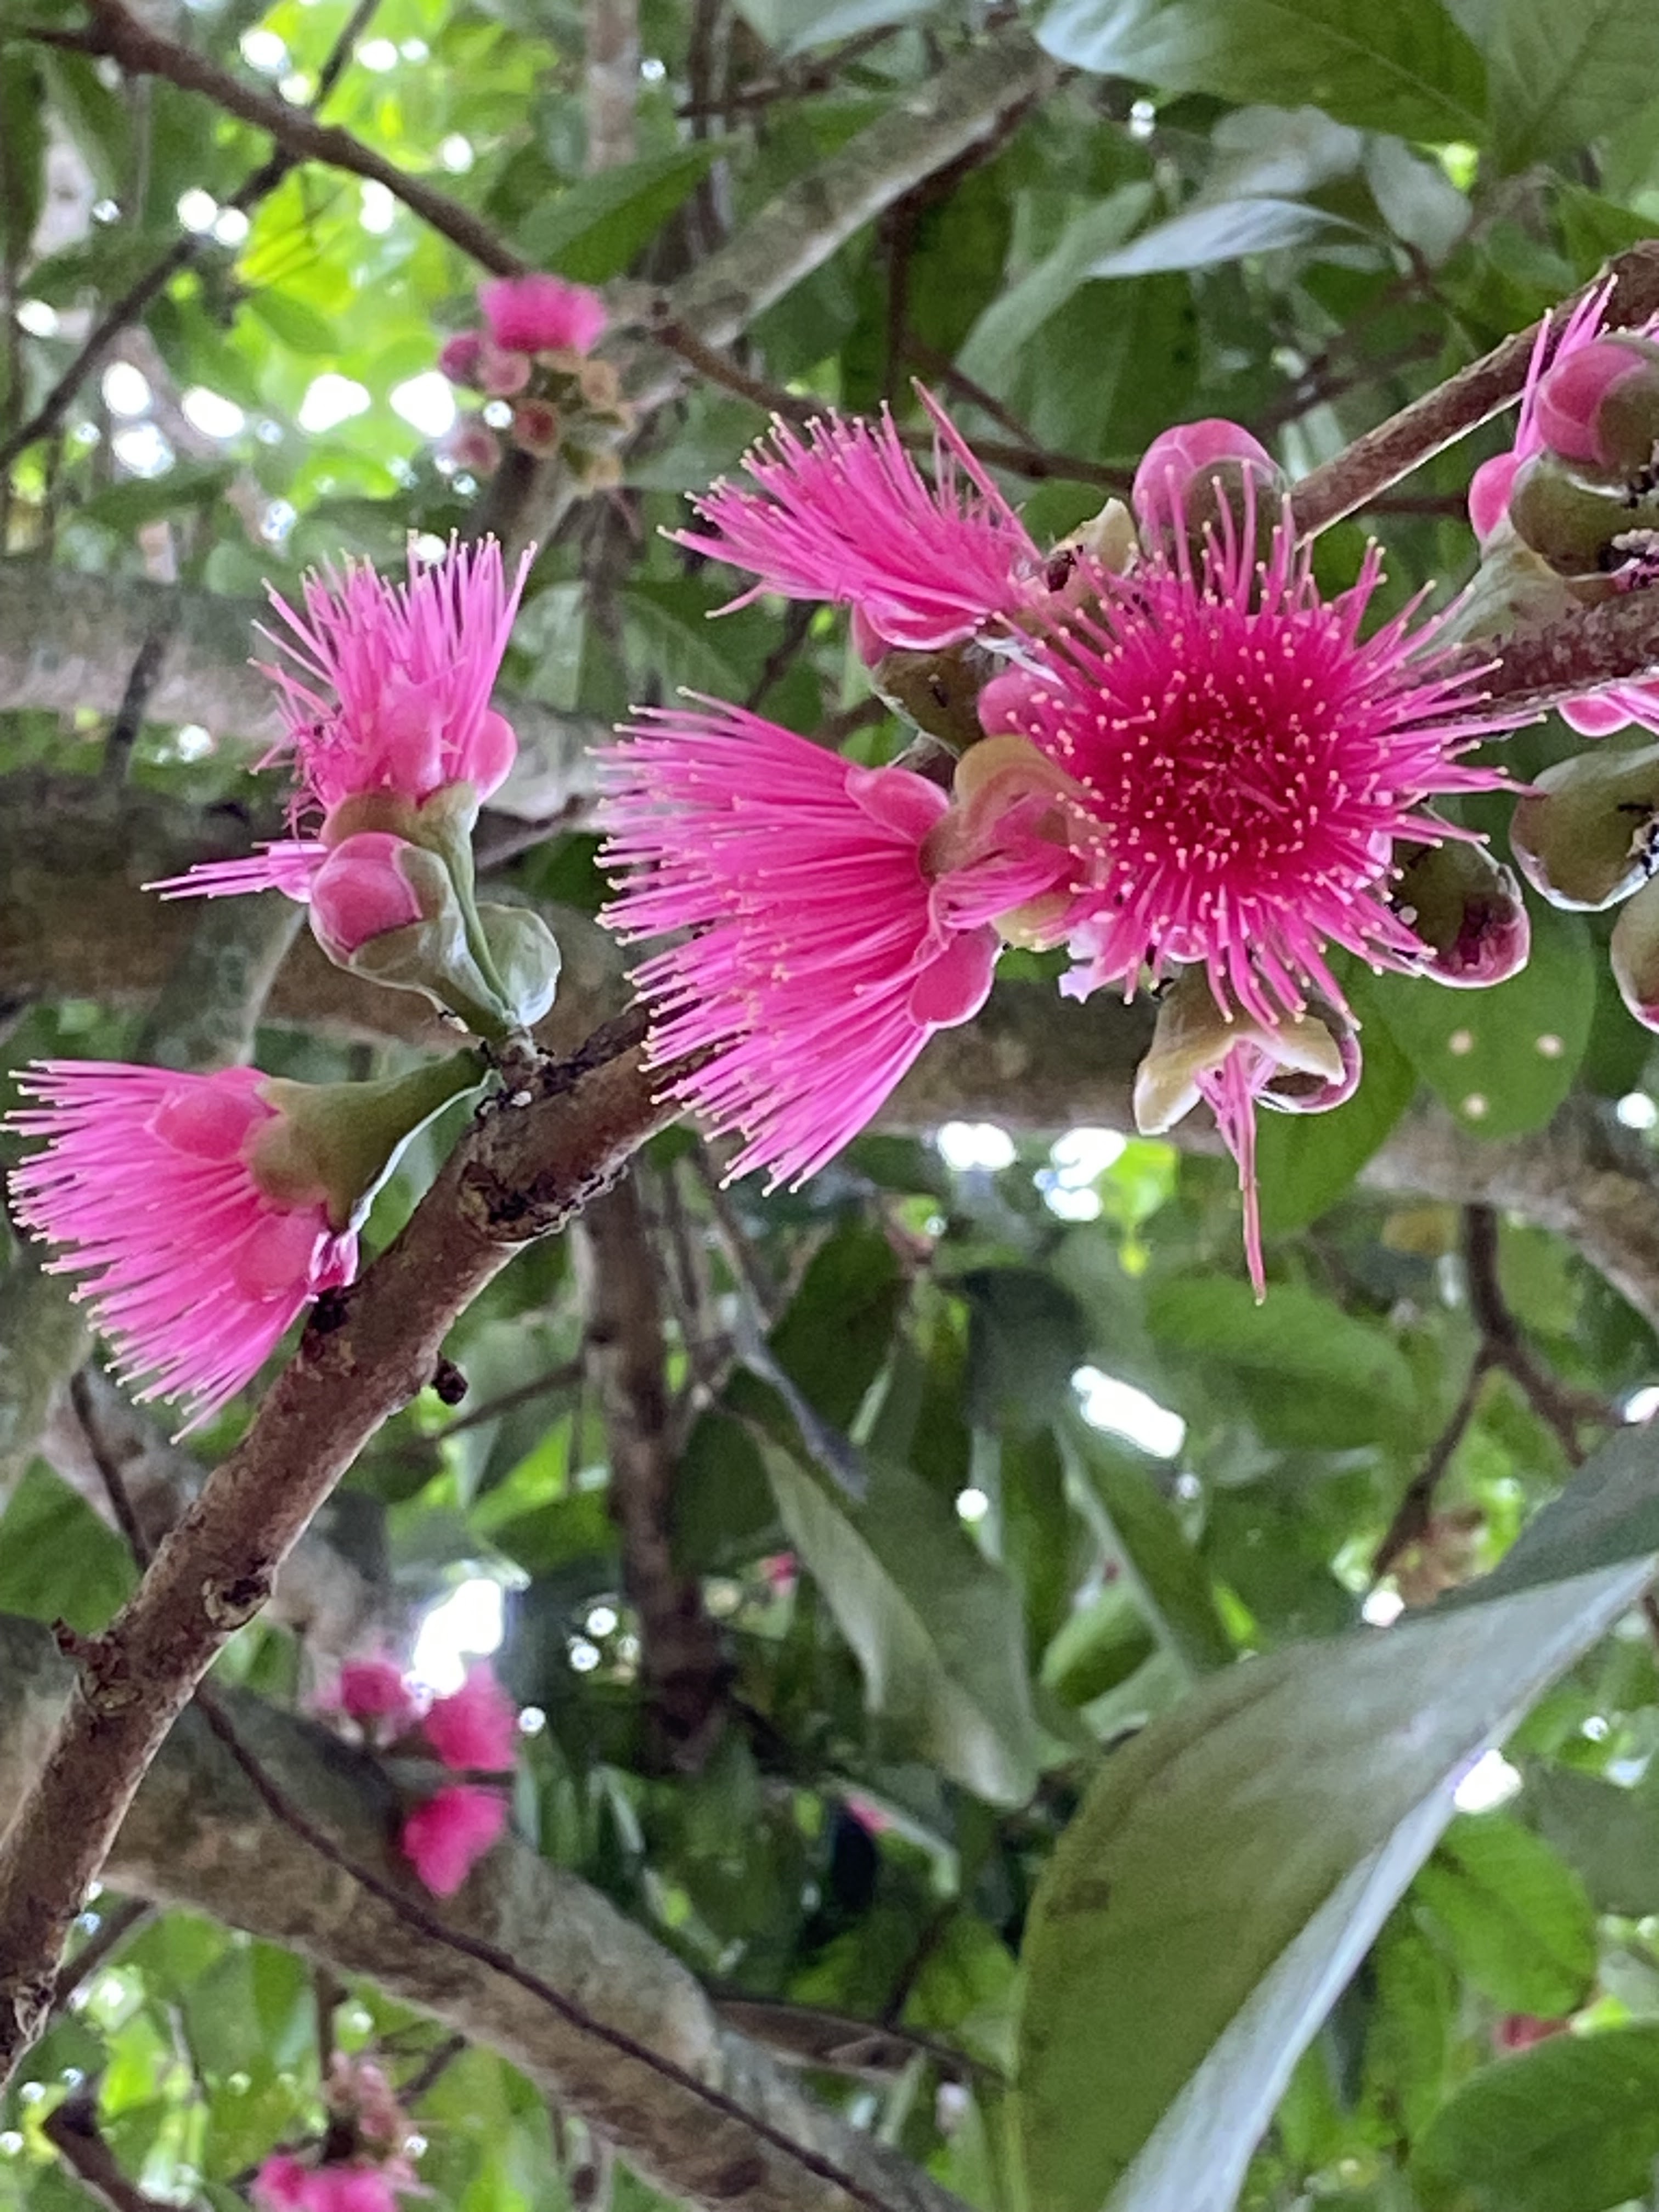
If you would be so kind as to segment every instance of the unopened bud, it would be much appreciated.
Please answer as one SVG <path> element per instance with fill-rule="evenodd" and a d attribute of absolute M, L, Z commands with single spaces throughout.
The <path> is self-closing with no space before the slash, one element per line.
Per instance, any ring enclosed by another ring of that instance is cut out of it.
<path fill-rule="evenodd" d="M 473 389 L 478 388 L 480 362 L 484 342 L 482 333 L 474 331 L 457 334 L 446 341 L 439 354 L 437 365 L 441 374 L 452 381 Z"/>
<path fill-rule="evenodd" d="M 251 1173 L 265 1194 L 292 1204 L 291 1193 L 308 1201 L 319 1194 L 326 1202 L 331 1226 L 340 1234 L 357 1225 L 408 1139 L 452 1100 L 480 1083 L 485 1071 L 482 1055 L 469 1050 L 441 1060 L 428 1060 L 404 1074 L 378 1082 L 313 1085 L 270 1077 L 259 1085 L 259 1095 L 276 1115 L 252 1134 L 246 1155 Z"/>
<path fill-rule="evenodd" d="M 1645 884 L 1622 908 L 1613 931 L 1610 945 L 1611 969 L 1624 1003 L 1635 1019 L 1650 1030 L 1659 1030 L 1659 881 Z"/>
<path fill-rule="evenodd" d="M 527 355 L 502 348 L 486 339 L 481 343 L 477 370 L 477 386 L 491 397 L 507 398 L 523 391 L 530 381 L 532 363 Z"/>
<path fill-rule="evenodd" d="M 1659 745 L 1632 751 L 1583 753 L 1547 768 L 1534 779 L 1534 790 L 1518 802 L 1511 822 L 1510 842 L 1516 860 L 1526 879 L 1555 906 L 1594 912 L 1616 904 L 1645 883 L 1659 862 Z"/>
<path fill-rule="evenodd" d="M 426 918 L 420 893 L 399 862 L 404 855 L 411 859 L 416 874 L 428 877 L 434 869 L 441 883 L 435 884 L 439 908 L 448 894 L 450 878 L 441 861 L 397 836 L 387 832 L 367 831 L 346 837 L 331 849 L 312 881 L 308 914 L 313 935 L 330 958 L 343 965 L 368 940 Z"/>
<path fill-rule="evenodd" d="M 464 471 L 483 479 L 493 475 L 501 461 L 501 445 L 495 433 L 476 415 L 460 419 L 446 438 L 440 450 L 442 458 L 456 471 Z"/>
<path fill-rule="evenodd" d="M 1651 467 L 1659 435 L 1659 347 L 1638 332 L 1624 330 L 1595 338 L 1553 363 L 1540 379 L 1534 398 L 1534 421 L 1546 447 L 1562 458 L 1626 477 Z"/>
<path fill-rule="evenodd" d="M 581 362 L 577 380 L 581 399 L 589 409 L 605 413 L 616 410 L 621 397 L 620 380 L 615 365 L 608 360 L 590 357 Z"/>
<path fill-rule="evenodd" d="M 561 965 L 561 952 L 551 932 L 538 915 L 528 908 L 483 904 L 477 910 L 501 991 L 517 1025 L 528 1029 L 547 1014 L 554 1001 Z"/>
<path fill-rule="evenodd" d="M 1659 526 L 1659 495 L 1652 489 L 1633 489 L 1620 481 L 1597 482 L 1585 476 L 1581 469 L 1546 451 L 1528 459 L 1516 475 L 1509 503 L 1510 520 L 1522 540 L 1561 575 L 1575 577 L 1599 575 L 1620 568 L 1628 556 L 1620 541 Z"/>
<path fill-rule="evenodd" d="M 1449 838 L 1439 845 L 1410 848 L 1391 899 L 1395 909 L 1427 948 L 1417 972 L 1456 988 L 1481 988 L 1506 980 L 1525 966 L 1530 950 L 1529 921 L 1516 877 L 1484 847 L 1462 839 Z"/>
<path fill-rule="evenodd" d="M 514 409 L 512 427 L 512 443 L 538 459 L 550 459 L 557 453 L 562 431 L 560 413 L 550 402 L 535 398 L 521 400 Z"/>
<path fill-rule="evenodd" d="M 1206 529 L 1218 525 L 1224 512 L 1237 524 L 1278 500 L 1285 481 L 1270 453 L 1249 431 L 1230 422 L 1214 418 L 1176 426 L 1152 441 L 1137 471 L 1130 498 L 1149 551 L 1181 535 L 1200 543 Z"/>

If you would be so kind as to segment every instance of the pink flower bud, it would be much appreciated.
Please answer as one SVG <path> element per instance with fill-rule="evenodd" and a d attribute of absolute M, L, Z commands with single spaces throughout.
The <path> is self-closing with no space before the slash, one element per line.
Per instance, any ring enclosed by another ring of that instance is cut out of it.
<path fill-rule="evenodd" d="M 346 837 L 329 853 L 311 884 L 310 924 L 319 945 L 332 960 L 344 963 L 368 940 L 423 920 L 420 899 L 399 865 L 399 855 L 412 849 L 405 840 L 386 832 L 367 831 Z"/>
<path fill-rule="evenodd" d="M 446 341 L 439 354 L 437 365 L 441 374 L 456 384 L 476 389 L 479 386 L 480 360 L 484 342 L 481 332 L 471 331 L 454 335 Z"/>
<path fill-rule="evenodd" d="M 548 272 L 536 272 L 524 276 L 498 278 L 482 285 L 477 296 L 493 341 L 499 347 L 527 354 L 563 350 L 586 355 L 598 341 L 608 325 L 608 312 L 599 293 Z"/>
<path fill-rule="evenodd" d="M 514 1765 L 518 1739 L 518 1711 L 515 1704 L 495 1679 L 489 1663 L 481 1662 L 470 1668 L 461 1690 L 434 1702 L 422 1723 L 426 1738 L 443 1764 L 456 1771 L 503 1771 Z"/>
<path fill-rule="evenodd" d="M 500 465 L 503 449 L 496 434 L 477 416 L 463 417 L 445 438 L 439 450 L 441 458 L 457 471 L 465 471 L 482 478 L 490 477 Z"/>
<path fill-rule="evenodd" d="M 479 388 L 492 397 L 508 397 L 523 391 L 530 381 L 532 364 L 526 353 L 496 345 L 487 340 L 481 346 L 478 364 L 477 381 Z"/>
<path fill-rule="evenodd" d="M 420 1718 L 421 1704 L 404 1674 L 395 1663 L 382 1657 L 349 1661 L 343 1664 L 330 1705 L 364 1727 L 384 1722 L 386 1736 L 395 1737 Z"/>
<path fill-rule="evenodd" d="M 514 410 L 512 428 L 513 444 L 538 459 L 549 459 L 557 453 L 562 433 L 561 417 L 557 410 L 547 400 L 530 398 L 522 400 Z"/>
<path fill-rule="evenodd" d="M 1523 457 L 1512 450 L 1496 456 L 1480 465 L 1471 480 L 1468 497 L 1469 518 L 1478 539 L 1484 544 L 1496 534 L 1508 514 L 1510 495 Z"/>
<path fill-rule="evenodd" d="M 262 2163 L 254 2178 L 251 2190 L 256 2204 L 264 2209 L 264 2212 L 309 2212 L 313 2173 L 298 2160 L 286 2154 L 273 2154 Z"/>
<path fill-rule="evenodd" d="M 500 1838 L 506 1826 L 507 1808 L 505 1798 L 496 1790 L 459 1784 L 445 1788 L 409 1816 L 401 1832 L 399 1848 L 427 1888 L 438 1897 L 449 1897 L 459 1890 L 472 1869 Z"/>
<path fill-rule="evenodd" d="M 1164 533 L 1182 535 L 1212 506 L 1210 486 L 1218 479 L 1224 488 L 1245 476 L 1253 477 L 1260 489 L 1271 489 L 1279 480 L 1278 466 L 1261 443 L 1242 427 L 1222 419 L 1212 418 L 1176 426 L 1158 436 L 1147 449 L 1136 472 L 1131 496 L 1135 514 L 1152 543 Z"/>
<path fill-rule="evenodd" d="M 1565 459 L 1609 471 L 1633 471 L 1650 465 L 1659 400 L 1659 349 L 1635 333 L 1615 332 L 1594 339 L 1558 359 L 1540 380 L 1535 397 L 1535 422 L 1544 445 Z M 1632 398 L 1644 399 L 1648 404 L 1632 407 Z"/>

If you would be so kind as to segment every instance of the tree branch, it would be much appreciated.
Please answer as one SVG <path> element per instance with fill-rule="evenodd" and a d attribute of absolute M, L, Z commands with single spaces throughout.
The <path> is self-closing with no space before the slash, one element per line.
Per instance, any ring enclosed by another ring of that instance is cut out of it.
<path fill-rule="evenodd" d="M 613 2142 L 629 2163 L 670 2196 L 720 2212 L 849 2212 L 854 2202 L 898 2212 L 962 2212 L 953 2199 L 905 2161 L 805 2097 L 787 2071 L 721 2021 L 686 1968 L 584 1883 L 509 1838 L 486 1859 L 457 1899 L 441 1907 L 425 1897 L 395 1856 L 392 1842 L 400 1812 L 384 1768 L 311 1723 L 277 1712 L 242 1692 L 215 1696 L 246 1758 L 240 1760 L 199 1711 L 188 1712 L 164 1747 L 113 1844 L 108 1874 L 126 1893 L 192 1908 L 307 1955 L 343 1979 L 362 1977 L 504 2057 Z M 71 1675 L 38 1625 L 0 1619 L 0 1801 L 23 1794 L 54 1719 L 72 1696 Z M 250 1761 L 269 1786 L 263 1793 L 250 1778 Z M 272 1812 L 273 1796 L 300 1823 Z"/>

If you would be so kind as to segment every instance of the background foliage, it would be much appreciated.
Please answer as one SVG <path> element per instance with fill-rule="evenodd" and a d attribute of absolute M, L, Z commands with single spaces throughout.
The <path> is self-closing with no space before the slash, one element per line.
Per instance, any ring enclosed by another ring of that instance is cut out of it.
<path fill-rule="evenodd" d="M 459 1413 L 428 1397 L 384 1430 L 333 1508 L 326 1537 L 357 1577 L 348 1618 L 247 1629 L 222 1670 L 276 1700 L 305 1699 L 349 1645 L 400 1638 L 452 1592 L 506 1594 L 501 1671 L 533 1713 L 514 1807 L 519 1827 L 732 1997 L 812 2007 L 902 2032 L 873 2072 L 818 2086 L 975 2204 L 1059 2212 L 1334 2204 L 1388 2212 L 1588 2212 L 1648 2200 L 1659 2149 L 1659 1705 L 1646 1440 L 1624 1436 L 1575 1478 L 1585 1449 L 1652 1407 L 1659 1280 L 1612 1283 L 1542 1199 L 1563 1116 L 1623 1123 L 1631 1205 L 1652 1201 L 1641 1136 L 1659 1120 L 1650 1042 L 1617 1005 L 1597 920 L 1538 911 L 1528 971 L 1481 997 L 1356 975 L 1367 1076 L 1339 1114 L 1262 1129 L 1271 1296 L 1250 1302 L 1226 1164 L 1121 1134 L 1121 1083 L 1070 1130 L 997 1070 L 938 1135 L 878 1130 L 797 1195 L 726 1192 L 690 1133 L 659 1139 L 635 1179 L 662 1333 L 676 1576 L 718 1656 L 670 1719 L 610 1477 L 617 1419 L 589 1326 L 614 1241 L 531 1250 L 469 1314 L 449 1347 L 471 1386 Z M 1064 79 L 892 202 L 752 321 L 726 381 L 696 374 L 641 415 L 617 490 L 569 505 L 536 566 L 507 676 L 519 696 L 600 721 L 687 684 L 889 753 L 841 625 L 764 603 L 709 625 L 731 583 L 659 536 L 766 420 L 734 381 L 915 419 L 913 374 L 999 451 L 1036 535 L 1074 526 L 1172 419 L 1236 416 L 1301 471 L 1547 308 L 1659 218 L 1659 10 L 1632 0 L 1063 0 L 1026 18 Z M 395 562 L 410 529 L 442 537 L 502 496 L 447 464 L 437 344 L 470 319 L 476 269 L 374 182 L 303 164 L 238 213 L 269 142 L 191 94 L 29 35 L 78 23 L 75 0 L 4 0 L 0 117 L 7 340 L 0 353 L 0 441 L 27 422 L 105 307 L 188 233 L 198 241 L 0 490 L 0 532 L 14 562 L 243 599 L 343 550 Z M 668 286 L 986 33 L 982 9 L 884 0 L 642 0 L 631 157 L 592 173 L 582 13 L 559 0 L 379 0 L 326 112 L 356 139 L 478 210 L 518 254 L 591 282 Z M 446 2205 L 585 2205 L 598 2185 L 586 2138 L 486 2047 L 441 2052 L 442 2031 L 263 1942 L 175 1909 L 148 1918 L 79 1987 L 0 2112 L 0 2202 L 52 2212 L 82 2198 L 41 2128 L 66 2090 L 95 2079 L 103 2135 L 129 2175 L 160 2198 L 229 2204 L 259 2156 L 317 2128 L 319 2055 L 331 2039 L 422 2073 L 422 2178 Z M 211 810 L 264 805 L 246 746 L 209 726 L 45 710 L 0 714 L 0 805 L 65 807 L 66 779 Z M 0 1610 L 97 1627 L 132 1579 L 100 1494 L 35 1436 L 4 1431 Z M 1369 529 L 1387 544 L 1390 605 L 1472 570 L 1461 493 L 1501 425 L 1445 454 L 1318 551 L 1328 583 L 1352 575 Z M 240 75 L 307 98 L 346 18 L 339 0 L 204 0 L 147 20 Z M 135 1051 L 143 1014 L 87 985 L 11 1005 L 3 1057 Z M 602 891 L 575 811 L 501 835 L 494 875 L 514 896 L 592 912 Z M 1447 1126 L 1466 1146 L 1535 1139 L 1545 1168 L 1503 1218 L 1423 1164 Z M 298 1076 L 364 1073 L 404 1049 L 291 1021 L 261 1032 L 261 1065 Z M 47 1302 L 20 1249 L 0 1289 L 15 1376 L 42 1354 Z M 1042 1042 L 1063 1071 L 1079 1025 L 1136 1017 L 1055 1008 Z M 428 1149 L 380 1201 L 374 1235 L 391 1234 L 436 1155 Z M 1425 1470 L 1437 1478 L 1378 1581 L 1372 1561 Z M 1514 740 L 1522 773 L 1565 749 L 1553 723 Z M 1419 1625 L 1387 1624 L 1498 1566 L 1497 1575 Z"/>

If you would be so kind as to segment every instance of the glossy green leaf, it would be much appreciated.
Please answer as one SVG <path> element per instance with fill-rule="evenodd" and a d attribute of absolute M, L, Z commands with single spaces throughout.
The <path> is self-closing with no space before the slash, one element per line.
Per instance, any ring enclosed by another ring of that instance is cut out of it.
<path fill-rule="evenodd" d="M 562 275 L 594 284 L 621 274 L 706 174 L 716 152 L 713 143 L 704 141 L 627 163 L 586 179 L 538 205 L 519 228 L 520 249 L 539 266 L 556 267 Z"/>
<path fill-rule="evenodd" d="M 1036 1742 L 1019 1605 L 1013 1586 L 963 1532 L 950 1502 L 901 1468 L 884 1464 L 872 1468 L 868 1497 L 855 1505 L 778 1447 L 763 1447 L 767 1473 L 792 1544 L 864 1670 L 869 1711 L 889 1723 L 899 1739 L 980 1796 L 996 1802 L 1023 1802 L 1036 1782 Z"/>
<path fill-rule="evenodd" d="M 1139 233 L 1133 240 L 1094 261 L 1087 273 L 1096 278 L 1138 276 L 1158 272 L 1197 269 L 1307 244 L 1315 238 L 1350 228 L 1337 217 L 1303 202 L 1269 198 L 1237 198 L 1194 207 Z"/>
<path fill-rule="evenodd" d="M 1042 1881 L 1028 1930 L 1020 2037 L 1020 2135 L 1033 2196 L 1059 2212 L 1230 2212 L 1250 2149 L 1309 2039 L 1450 1814 L 1452 1790 L 1472 1758 L 1512 1727 L 1533 1698 L 1632 1601 L 1649 1568 L 1645 1560 L 1397 1628 L 1287 1651 L 1218 1675 L 1112 1757 L 1065 1836 Z"/>
<path fill-rule="evenodd" d="M 1155 1486 L 1150 1468 L 1076 1421 L 1067 1424 L 1067 1435 L 1083 1487 L 1115 1562 L 1127 1578 L 1159 1635 L 1186 1667 L 1197 1674 L 1229 1664 L 1234 1656 L 1233 1644 L 1220 1618 L 1203 1560 L 1187 1539 L 1170 1504 Z"/>
<path fill-rule="evenodd" d="M 1231 100 L 1263 100 L 1290 107 L 1307 101 L 1344 122 L 1413 137 L 1482 141 L 1486 132 L 1486 76 L 1478 49 L 1435 0 L 1055 0 L 1042 15 L 1037 35 L 1057 58 L 1097 73 L 1138 79 L 1167 93 L 1206 92 Z"/>
<path fill-rule="evenodd" d="M 1576 0 L 1567 8 L 1548 0 L 1496 0 L 1487 48 L 1492 77 L 1494 132 L 1498 155 L 1504 169 L 1516 169 L 1550 153 L 1583 143 L 1619 125 L 1651 103 L 1659 77 L 1659 13 L 1645 0 Z"/>
<path fill-rule="evenodd" d="M 1570 1090 L 1587 1045 L 1595 1000 L 1595 957 L 1583 917 L 1534 907 L 1532 955 L 1527 968 L 1507 981 L 1480 993 L 1445 989 L 1398 975 L 1357 979 L 1357 1001 L 1363 1013 L 1382 1023 L 1421 1077 L 1447 1104 L 1461 1125 L 1474 1134 L 1498 1137 L 1525 1133 L 1546 1124 Z"/>
<path fill-rule="evenodd" d="M 1599 1777 L 1566 1767 L 1541 1765 L 1528 1774 L 1522 1807 L 1532 1823 L 1577 1871 L 1598 1910 L 1638 1918 L 1659 1912 L 1659 1790 L 1650 1771 L 1636 1787 L 1624 1787 Z"/>
<path fill-rule="evenodd" d="M 1483 2068 L 1462 2086 L 1429 2125 L 1413 2161 L 1412 2179 L 1425 2212 L 1607 2212 L 1634 2199 L 1648 2201 L 1659 2149 L 1659 2026 L 1644 2022 L 1589 2036 L 1561 2035 Z"/>
<path fill-rule="evenodd" d="M 1594 1914 L 1583 1881 L 1543 1839 L 1501 1814 L 1455 1820 L 1418 1877 L 1413 1894 L 1432 1911 L 1467 1978 L 1504 2010 L 1547 2017 L 1561 2017 L 1583 2002 L 1596 1968 L 1596 1937 Z"/>

